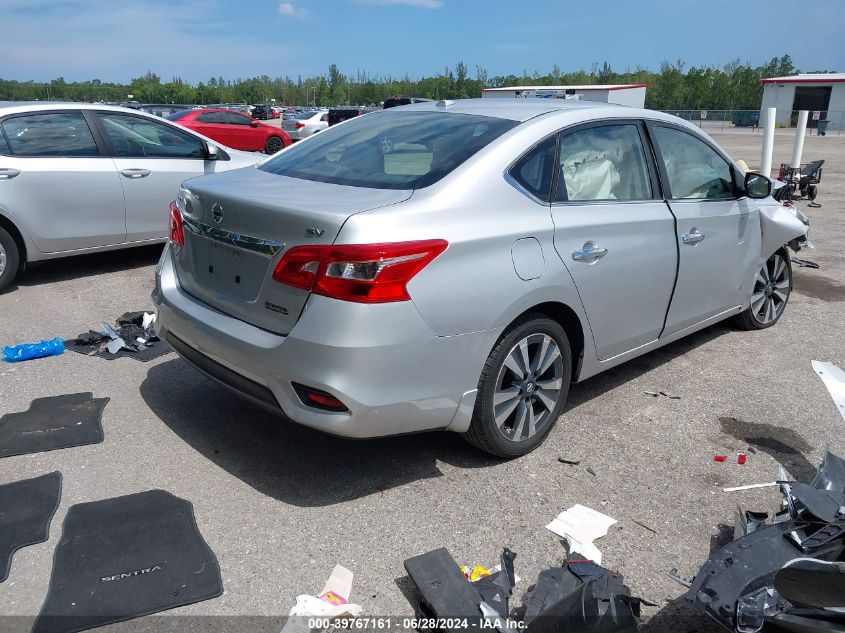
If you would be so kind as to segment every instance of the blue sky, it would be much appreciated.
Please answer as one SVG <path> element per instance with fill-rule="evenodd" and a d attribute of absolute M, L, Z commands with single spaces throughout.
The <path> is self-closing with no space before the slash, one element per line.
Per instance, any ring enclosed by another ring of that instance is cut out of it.
<path fill-rule="evenodd" d="M 372 75 L 420 78 L 463 60 L 474 77 L 476 65 L 485 68 L 491 76 L 550 71 L 555 63 L 564 71 L 587 69 L 606 60 L 617 70 L 642 66 L 657 69 L 662 60 L 683 59 L 687 65 L 721 65 L 737 57 L 754 65 L 788 52 L 801 70 L 833 69 L 845 72 L 845 0 L 812 0 L 796 5 L 794 1 L 702 0 L 489 0 L 254 0 L 250 2 L 218 0 L 0 0 L 0 78 L 43 81 L 62 76 L 69 81 L 96 78 L 124 83 L 150 69 L 167 80 L 176 75 L 193 83 L 222 75 L 228 79 L 260 75 L 297 77 L 325 73 L 332 62 L 348 75 L 364 69 Z"/>

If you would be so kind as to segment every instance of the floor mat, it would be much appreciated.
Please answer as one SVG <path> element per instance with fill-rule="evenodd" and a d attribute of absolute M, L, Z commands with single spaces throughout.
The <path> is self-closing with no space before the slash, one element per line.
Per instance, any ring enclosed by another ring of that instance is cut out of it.
<path fill-rule="evenodd" d="M 70 633 L 138 617 L 216 597 L 224 593 L 217 559 L 200 534 L 194 518 L 192 504 L 163 490 L 152 490 L 126 496 L 71 506 L 65 520 L 61 539 L 56 549 L 48 595 L 31 633 Z"/>
<path fill-rule="evenodd" d="M 100 358 L 107 360 L 114 360 L 120 358 L 132 358 L 141 362 L 146 362 L 164 355 L 172 351 L 171 347 L 164 341 L 159 341 L 154 343 L 152 347 L 146 348 L 138 352 L 134 352 L 125 350 L 120 350 L 115 354 L 111 354 L 107 352 L 92 355 L 93 357 Z M 64 341 L 66 350 L 76 352 L 88 356 L 95 347 L 85 344 L 78 344 L 75 339 L 69 339 Z"/>
<path fill-rule="evenodd" d="M 0 458 L 97 443 L 102 442 L 104 438 L 101 422 L 102 413 L 110 398 L 94 398 L 91 392 L 41 398 L 33 400 L 28 411 L 7 414 L 0 417 Z"/>
<path fill-rule="evenodd" d="M 62 477 L 60 472 L 56 471 L 36 478 L 18 481 L 0 486 L 0 582 L 5 581 L 9 574 L 12 557 L 17 550 L 26 546 L 44 542 L 48 539 L 50 523 L 58 507 L 61 495 Z"/>

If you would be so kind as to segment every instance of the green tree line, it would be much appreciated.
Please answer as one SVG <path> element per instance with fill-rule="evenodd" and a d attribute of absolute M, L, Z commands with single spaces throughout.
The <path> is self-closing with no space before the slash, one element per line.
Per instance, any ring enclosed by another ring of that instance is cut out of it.
<path fill-rule="evenodd" d="M 376 76 L 364 71 L 346 75 L 333 63 L 326 74 L 305 78 L 301 76 L 262 76 L 233 80 L 222 77 L 213 77 L 193 85 L 176 76 L 167 82 L 152 71 L 133 79 L 127 84 L 109 83 L 98 80 L 67 82 L 61 77 L 46 83 L 0 79 L 0 100 L 40 100 L 125 102 L 130 99 L 144 103 L 208 104 L 213 103 L 269 103 L 274 99 L 277 104 L 329 106 L 345 104 L 369 105 L 382 103 L 388 97 L 401 95 L 437 99 L 479 97 L 483 87 L 639 83 L 647 85 L 646 106 L 653 109 L 672 110 L 701 109 L 720 110 L 759 109 L 762 93 L 761 78 L 794 74 L 798 71 L 788 54 L 761 66 L 753 67 L 735 60 L 719 68 L 709 66 L 689 67 L 681 60 L 663 63 L 657 72 L 640 67 L 622 72 L 613 69 L 608 63 L 594 64 L 589 71 L 562 72 L 556 64 L 549 73 L 523 71 L 522 75 L 491 75 L 482 67 L 476 66 L 473 77 L 466 64 L 459 62 L 432 76 L 415 79 L 409 77 Z"/>

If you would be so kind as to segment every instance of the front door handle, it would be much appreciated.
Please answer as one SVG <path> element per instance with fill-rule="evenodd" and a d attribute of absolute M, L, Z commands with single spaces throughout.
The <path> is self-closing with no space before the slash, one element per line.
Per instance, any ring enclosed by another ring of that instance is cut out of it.
<path fill-rule="evenodd" d="M 0 180 L 9 180 L 19 175 L 21 171 L 17 169 L 7 168 L 0 168 Z"/>
<path fill-rule="evenodd" d="M 682 236 L 683 244 L 696 244 L 704 240 L 706 236 L 694 227 L 687 233 Z"/>
<path fill-rule="evenodd" d="M 605 256 L 608 251 L 606 248 L 602 248 L 592 241 L 588 241 L 583 245 L 582 249 L 573 251 L 571 255 L 574 261 L 581 261 L 591 263 Z"/>
<path fill-rule="evenodd" d="M 132 179 L 137 179 L 146 177 L 150 175 L 151 171 L 147 169 L 139 168 L 129 168 L 119 171 L 123 176 Z"/>

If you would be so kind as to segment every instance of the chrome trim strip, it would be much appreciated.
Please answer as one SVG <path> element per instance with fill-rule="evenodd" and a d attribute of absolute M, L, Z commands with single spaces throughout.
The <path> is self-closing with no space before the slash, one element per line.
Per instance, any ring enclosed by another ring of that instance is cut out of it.
<path fill-rule="evenodd" d="M 216 227 L 211 226 L 191 218 L 183 214 L 183 223 L 186 228 L 195 234 L 219 242 L 272 257 L 285 247 L 285 243 L 271 240 L 267 240 L 232 232 Z"/>

